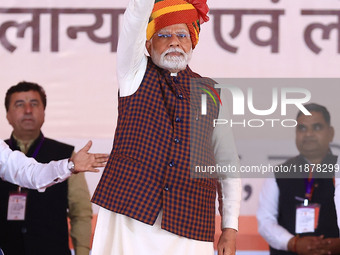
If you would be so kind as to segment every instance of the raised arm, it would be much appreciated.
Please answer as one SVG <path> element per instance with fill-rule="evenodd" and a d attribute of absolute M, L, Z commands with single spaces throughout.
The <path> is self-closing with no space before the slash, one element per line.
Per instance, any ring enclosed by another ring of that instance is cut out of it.
<path fill-rule="evenodd" d="M 120 96 L 127 96 L 132 94 L 137 90 L 139 85 L 143 78 L 146 69 L 147 61 L 145 54 L 146 30 L 149 18 L 153 8 L 154 0 L 130 0 L 127 8 L 124 14 L 123 25 L 119 37 L 117 52 L 117 75 L 120 92 Z"/>

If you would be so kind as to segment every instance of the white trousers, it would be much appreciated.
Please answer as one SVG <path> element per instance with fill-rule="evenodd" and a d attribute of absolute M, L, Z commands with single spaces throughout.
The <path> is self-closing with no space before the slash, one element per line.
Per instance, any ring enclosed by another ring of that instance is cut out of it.
<path fill-rule="evenodd" d="M 161 219 L 162 213 L 160 213 L 154 225 L 152 226 L 133 219 L 124 215 L 115 213 L 100 207 L 97 221 L 91 255 L 171 255 L 213 255 L 214 253 L 213 243 L 211 242 L 199 241 L 182 237 L 162 229 L 161 228 Z"/>

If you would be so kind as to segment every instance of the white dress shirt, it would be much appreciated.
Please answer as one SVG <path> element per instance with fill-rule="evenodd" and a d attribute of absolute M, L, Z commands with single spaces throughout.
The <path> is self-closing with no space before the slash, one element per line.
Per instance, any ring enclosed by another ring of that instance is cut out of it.
<path fill-rule="evenodd" d="M 0 178 L 4 180 L 20 186 L 32 189 L 37 189 L 40 191 L 44 191 L 47 187 L 52 185 L 63 181 L 68 178 L 71 174 L 67 167 L 68 160 L 53 161 L 47 164 L 43 164 L 39 163 L 32 158 L 26 157 L 22 152 L 18 151 L 12 151 L 4 141 L 0 139 Z"/>
<path fill-rule="evenodd" d="M 337 220 L 339 231 L 340 233 L 340 172 L 338 171 L 336 171 L 335 174 L 335 194 L 334 201 L 336 209 L 337 217 L 338 220 Z M 340 156 L 338 156 L 337 162 L 336 164 L 338 168 L 339 171 L 340 169 Z"/>
<path fill-rule="evenodd" d="M 259 200 L 257 215 L 258 225 L 258 230 L 261 235 L 268 243 L 272 247 L 276 249 L 281 250 L 288 251 L 288 241 L 294 236 L 290 233 L 283 227 L 279 225 L 277 220 L 278 216 L 278 211 L 279 189 L 275 177 L 266 179 L 263 185 L 260 193 Z"/>

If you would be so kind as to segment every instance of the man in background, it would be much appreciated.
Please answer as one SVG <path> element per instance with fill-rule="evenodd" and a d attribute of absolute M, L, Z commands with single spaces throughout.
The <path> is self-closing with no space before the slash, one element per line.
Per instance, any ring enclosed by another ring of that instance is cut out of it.
<path fill-rule="evenodd" d="M 6 255 L 66 255 L 71 254 L 68 243 L 69 238 L 67 216 L 70 220 L 72 241 L 77 255 L 88 255 L 90 247 L 92 212 L 89 193 L 83 173 L 69 177 L 67 181 L 48 188 L 43 194 L 35 190 L 22 188 L 4 181 L 0 181 L 0 246 Z M 74 147 L 45 137 L 40 130 L 44 122 L 46 103 L 46 95 L 44 89 L 37 84 L 28 82 L 21 82 L 11 88 L 6 92 L 5 104 L 8 122 L 13 128 L 12 136 L 6 142 L 12 150 L 19 150 L 42 163 L 46 163 L 52 160 L 58 160 L 71 157 Z M 11 196 L 14 192 L 27 198 L 25 203 L 21 206 L 23 211 L 19 212 L 11 210 Z M 20 217 L 13 220 L 18 213 Z"/>
<path fill-rule="evenodd" d="M 274 178 L 267 179 L 263 185 L 259 200 L 259 208 L 257 213 L 259 232 L 270 245 L 270 254 L 340 254 L 340 242 L 334 198 L 334 171 L 337 161 L 337 156 L 333 155 L 329 148 L 334 136 L 334 129 L 331 125 L 330 115 L 326 107 L 312 103 L 303 106 L 313 115 L 305 115 L 300 111 L 297 116 L 296 143 L 299 155 L 286 161 L 283 165 L 297 170 L 288 177 L 278 172 Z"/>

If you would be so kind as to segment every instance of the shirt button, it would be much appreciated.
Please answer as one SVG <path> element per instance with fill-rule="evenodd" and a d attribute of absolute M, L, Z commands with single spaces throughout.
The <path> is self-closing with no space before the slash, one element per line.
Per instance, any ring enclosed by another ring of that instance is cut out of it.
<path fill-rule="evenodd" d="M 178 123 L 182 121 L 180 117 L 176 117 L 175 119 L 175 123 L 176 122 Z"/>
<path fill-rule="evenodd" d="M 172 160 L 169 164 L 170 167 L 173 167 L 175 165 L 173 161 Z"/>
<path fill-rule="evenodd" d="M 165 191 L 168 191 L 169 189 L 168 185 L 165 185 L 164 188 Z"/>
<path fill-rule="evenodd" d="M 173 79 L 174 83 L 178 83 L 179 82 L 177 77 L 174 77 Z"/>
<path fill-rule="evenodd" d="M 183 99 L 183 95 L 181 94 L 179 94 L 177 95 L 178 99 L 182 100 Z"/>
<path fill-rule="evenodd" d="M 180 140 L 176 137 L 175 139 L 174 137 L 174 142 L 178 144 L 179 142 L 180 144 Z"/>

